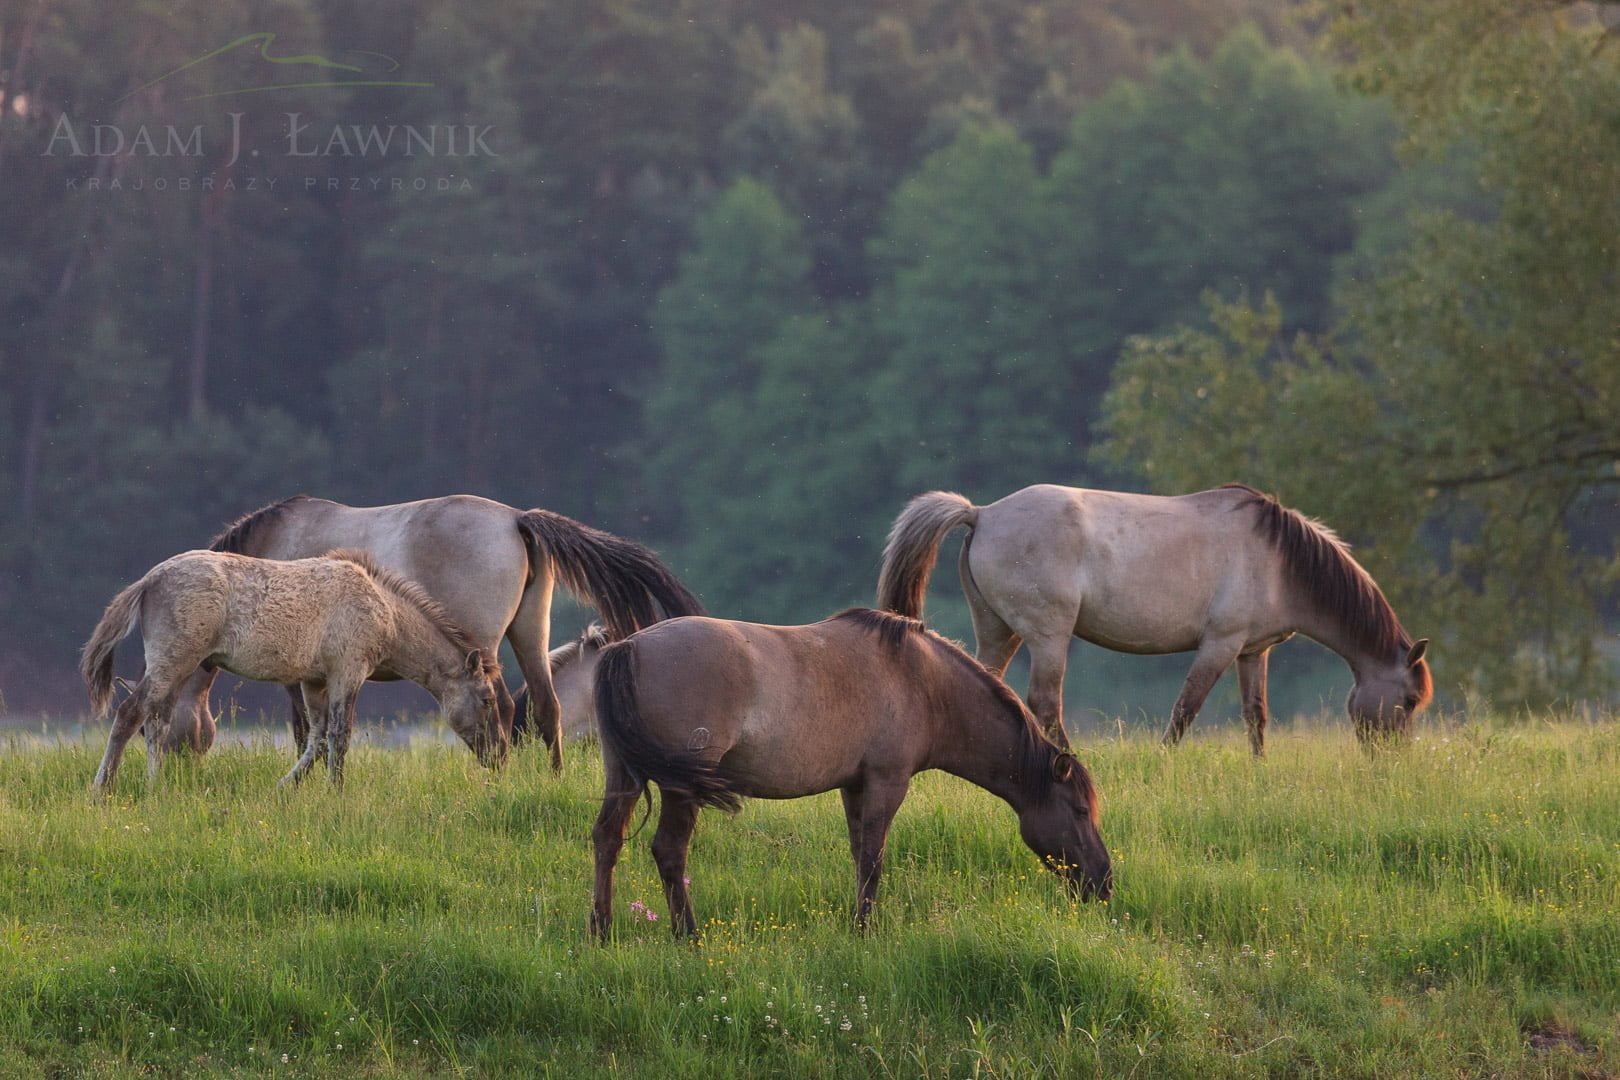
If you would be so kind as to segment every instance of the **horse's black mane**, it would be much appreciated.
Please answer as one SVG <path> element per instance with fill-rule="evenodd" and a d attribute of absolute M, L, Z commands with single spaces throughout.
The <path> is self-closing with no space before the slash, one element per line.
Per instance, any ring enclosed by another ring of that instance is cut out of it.
<path fill-rule="evenodd" d="M 1256 510 L 1256 528 L 1282 556 L 1288 575 L 1321 613 L 1337 615 L 1354 644 L 1381 658 L 1393 658 L 1410 648 L 1412 641 L 1379 587 L 1349 553 L 1348 546 L 1331 529 L 1278 502 L 1276 498 L 1245 485 L 1233 483 L 1222 486 L 1246 496 L 1239 505 Z"/>
<path fill-rule="evenodd" d="M 906 640 L 915 639 L 929 644 L 978 677 L 985 686 L 1026 729 L 1030 737 L 1023 742 L 1023 754 L 1019 764 L 1021 782 L 1032 790 L 1043 791 L 1056 781 L 1053 764 L 1056 757 L 1065 752 L 1046 736 L 1021 698 L 1004 681 L 956 643 L 929 629 L 918 619 L 876 609 L 855 607 L 831 616 L 827 621 L 848 622 L 878 636 L 881 648 L 898 649 Z M 1097 794 L 1088 770 L 1076 758 L 1074 774 L 1096 817 Z"/>
<path fill-rule="evenodd" d="M 282 518 L 296 505 L 311 500 L 310 496 L 299 494 L 278 501 L 244 515 L 228 526 L 211 541 L 208 549 L 219 552 L 242 554 L 250 554 L 245 548 L 254 534 Z"/>
<path fill-rule="evenodd" d="M 326 557 L 350 562 L 360 567 L 381 587 L 398 596 L 419 610 L 447 639 L 464 653 L 478 652 L 485 676 L 493 676 L 499 673 L 498 661 L 493 651 L 483 649 L 450 617 L 441 604 L 432 598 L 420 584 L 390 569 L 380 566 L 368 552 L 356 549 L 340 549 L 327 552 Z"/>

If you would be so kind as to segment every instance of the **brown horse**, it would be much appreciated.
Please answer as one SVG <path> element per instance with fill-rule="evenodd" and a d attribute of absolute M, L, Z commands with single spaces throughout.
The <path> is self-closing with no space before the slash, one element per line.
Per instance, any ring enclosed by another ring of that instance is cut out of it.
<path fill-rule="evenodd" d="M 113 782 L 127 740 L 142 726 L 147 734 L 149 776 L 157 773 L 174 704 L 182 685 L 198 668 L 228 670 L 245 678 L 300 685 L 313 726 L 302 755 L 282 783 L 298 780 L 313 762 L 318 745 L 325 749 L 333 782 L 341 784 L 356 695 L 364 681 L 374 675 L 415 680 L 439 700 L 449 724 L 488 765 L 499 750 L 491 736 L 499 668 L 494 657 L 458 628 L 420 586 L 378 566 L 361 552 L 334 552 L 332 556 L 282 562 L 194 550 L 165 560 L 114 598 L 84 648 L 81 663 L 95 716 L 105 716 L 112 696 L 115 645 L 141 622 L 147 669 L 129 698 L 120 705 L 94 785 L 101 792 Z"/>
<path fill-rule="evenodd" d="M 594 827 L 595 877 L 592 930 L 601 939 L 610 931 L 613 872 L 635 804 L 651 781 L 662 789 L 662 808 L 652 846 L 677 936 L 697 933 L 685 875 L 688 845 L 701 806 L 736 809 L 743 797 L 785 799 L 841 790 L 856 869 L 855 926 L 863 929 L 874 907 L 888 830 L 915 772 L 939 768 L 985 788 L 1014 807 L 1025 842 L 1083 898 L 1111 895 L 1111 861 L 1097 829 L 1097 799 L 1089 774 L 1073 755 L 1045 739 L 1015 693 L 963 651 L 910 619 L 859 608 L 808 626 L 783 627 L 686 617 L 657 625 L 603 651 L 596 675 L 597 713 L 606 771 L 603 805 Z"/>
<path fill-rule="evenodd" d="M 1363 743 L 1382 736 L 1410 734 L 1414 716 L 1433 696 L 1424 640 L 1412 640 L 1379 589 L 1332 531 L 1250 487 L 1234 484 L 1196 494 L 1168 497 L 1040 485 L 1029 487 L 982 508 L 955 493 L 932 492 L 914 498 L 895 521 L 887 541 L 879 583 L 879 607 L 920 618 L 927 582 L 944 535 L 960 524 L 969 527 L 960 555 L 960 576 L 969 603 L 980 662 L 1001 674 L 1022 641 L 1032 657 L 1028 702 L 1050 736 L 1067 746 L 1062 719 L 1062 685 L 1070 635 L 1117 651 L 1145 654 L 1197 651 L 1163 738 L 1166 745 L 1178 742 L 1222 673 L 1236 661 L 1252 753 L 1264 753 L 1268 650 L 1300 632 L 1345 658 L 1356 680 L 1346 706 Z"/>
<path fill-rule="evenodd" d="M 378 564 L 420 584 L 480 648 L 495 652 L 503 636 L 509 641 L 529 687 L 534 688 L 533 725 L 550 748 L 553 768 L 561 768 L 560 712 L 547 664 L 553 586 L 557 579 L 601 613 L 610 638 L 622 638 L 664 617 L 702 613 L 701 604 L 648 548 L 543 509 L 523 510 L 474 496 L 457 495 L 375 507 L 355 507 L 300 494 L 244 516 L 214 539 L 211 549 L 279 560 L 307 558 L 338 548 L 366 551 Z M 199 672 L 182 691 L 180 719 L 169 740 L 204 751 L 213 740 L 215 723 L 206 703 L 214 672 Z M 498 681 L 497 762 L 503 760 L 513 723 L 513 701 L 503 682 Z M 305 746 L 305 722 L 297 689 L 292 686 L 294 741 Z"/>

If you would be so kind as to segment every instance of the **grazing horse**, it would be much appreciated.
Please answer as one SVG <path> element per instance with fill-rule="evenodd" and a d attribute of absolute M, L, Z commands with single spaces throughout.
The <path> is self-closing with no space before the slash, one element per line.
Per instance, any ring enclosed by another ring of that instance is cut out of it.
<path fill-rule="evenodd" d="M 550 651 L 548 665 L 553 688 L 560 704 L 562 733 L 565 739 L 571 740 L 595 734 L 594 675 L 602 649 L 611 642 L 607 632 L 598 623 L 591 623 L 578 637 Z M 516 695 L 515 715 L 512 735 L 514 746 L 533 733 L 527 707 L 528 691 L 526 686 Z"/>
<path fill-rule="evenodd" d="M 313 726 L 303 754 L 282 783 L 299 780 L 323 745 L 334 784 L 341 784 L 356 695 L 366 679 L 376 674 L 416 681 L 437 698 L 450 725 L 488 765 L 499 750 L 492 737 L 499 667 L 494 657 L 455 625 L 421 587 L 377 565 L 365 552 L 339 551 L 330 556 L 282 562 L 207 551 L 190 551 L 160 563 L 113 599 L 83 650 L 81 665 L 95 716 L 105 716 L 112 697 L 114 648 L 140 621 L 147 669 L 131 695 L 120 705 L 94 785 L 101 792 L 113 782 L 127 740 L 142 726 L 147 734 L 149 775 L 156 776 L 177 693 L 197 668 L 227 670 L 245 678 L 299 685 Z"/>
<path fill-rule="evenodd" d="M 702 806 L 737 809 L 743 797 L 787 799 L 841 790 L 856 873 L 855 927 L 864 928 L 874 907 L 887 833 L 915 772 L 939 768 L 977 784 L 1009 803 L 1018 815 L 1022 838 L 1082 898 L 1112 894 L 1112 864 L 1097 828 L 1097 800 L 1090 776 L 1077 759 L 1045 738 L 1016 694 L 966 653 L 911 619 L 858 608 L 809 626 L 781 627 L 705 618 L 684 618 L 662 623 L 603 650 L 596 676 L 597 714 L 606 771 L 604 802 L 594 827 L 595 873 L 592 930 L 601 939 L 610 931 L 613 871 L 636 803 L 651 781 L 661 787 L 662 807 L 652 846 L 677 937 L 697 933 L 685 875 L 688 845 Z"/>
<path fill-rule="evenodd" d="M 557 579 L 600 612 L 610 638 L 622 638 L 664 617 L 703 613 L 699 602 L 648 548 L 544 509 L 522 510 L 476 496 L 458 495 L 362 509 L 299 494 L 243 516 L 213 540 L 210 549 L 280 560 L 307 558 L 339 548 L 367 551 L 379 565 L 419 583 L 481 648 L 494 652 L 504 635 L 533 694 L 534 725 L 550 748 L 552 768 L 561 768 L 560 714 L 547 663 L 552 592 Z M 213 740 L 215 723 L 206 701 L 215 673 L 199 672 L 183 689 L 180 731 L 171 731 L 170 740 L 204 750 Z M 503 760 L 513 723 L 513 703 L 503 681 L 499 682 L 498 763 Z M 297 689 L 292 687 L 294 741 L 305 745 L 305 721 Z"/>
<path fill-rule="evenodd" d="M 1268 653 L 1277 644 L 1300 632 L 1342 656 L 1355 677 L 1346 707 L 1361 741 L 1411 733 L 1413 717 L 1433 696 L 1425 640 L 1412 640 L 1377 586 L 1331 530 L 1249 487 L 1232 485 L 1175 498 L 1036 484 L 981 508 L 956 493 L 933 492 L 914 497 L 895 521 L 886 543 L 879 585 L 879 607 L 920 619 L 927 582 L 944 535 L 960 524 L 970 529 L 958 562 L 982 664 L 1001 674 L 1022 641 L 1031 651 L 1028 703 L 1050 736 L 1067 746 L 1062 719 L 1062 685 L 1070 635 L 1113 650 L 1141 655 L 1197 651 L 1163 738 L 1167 745 L 1178 742 L 1218 679 L 1235 660 L 1252 753 L 1263 755 Z"/>

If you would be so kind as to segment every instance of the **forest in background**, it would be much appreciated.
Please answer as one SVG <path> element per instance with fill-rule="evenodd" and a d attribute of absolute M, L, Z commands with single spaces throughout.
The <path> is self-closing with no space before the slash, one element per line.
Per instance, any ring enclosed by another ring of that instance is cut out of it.
<path fill-rule="evenodd" d="M 1454 704 L 1484 694 L 1502 706 L 1600 695 L 1612 689 L 1620 477 L 1620 320 L 1612 297 L 1620 274 L 1620 86 L 1610 4 L 1379 0 L 1322 10 L 1275 0 L 1100 2 L 914 0 L 894 5 L 619 0 L 470 5 L 299 0 L 95 4 L 85 0 L 0 0 L 0 690 L 9 709 L 78 710 L 75 650 L 115 589 L 249 509 L 300 491 L 367 505 L 461 491 L 566 513 L 657 546 L 717 615 L 799 623 L 872 598 L 883 531 L 909 496 L 930 488 L 958 489 L 980 504 L 1037 481 L 1175 491 L 1243 479 L 1332 524 L 1353 542 L 1414 633 L 1433 638 L 1439 687 Z M 948 569 L 932 602 L 948 632 L 966 634 Z M 1152 705 L 1167 710 L 1179 660 Z"/>

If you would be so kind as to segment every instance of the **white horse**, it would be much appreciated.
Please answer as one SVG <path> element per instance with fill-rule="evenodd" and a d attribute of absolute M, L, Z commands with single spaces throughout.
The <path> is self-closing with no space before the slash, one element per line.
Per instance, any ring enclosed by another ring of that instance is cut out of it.
<path fill-rule="evenodd" d="M 1051 737 L 1067 745 L 1062 719 L 1062 685 L 1071 635 L 1122 653 L 1153 654 L 1196 652 L 1164 737 L 1166 745 L 1178 742 L 1220 676 L 1236 661 L 1252 752 L 1263 754 L 1269 649 L 1300 632 L 1342 656 L 1355 678 L 1346 706 L 1361 740 L 1411 733 L 1413 717 L 1433 696 L 1425 640 L 1412 640 L 1376 584 L 1331 530 L 1251 488 L 1236 484 L 1175 498 L 1036 484 L 981 508 L 956 493 L 931 492 L 910 500 L 889 533 L 879 583 L 879 607 L 920 618 L 928 579 L 944 535 L 961 524 L 970 529 L 960 556 L 960 575 L 970 608 L 980 662 L 1002 674 L 1021 642 L 1028 645 L 1032 666 L 1027 701 Z"/>

